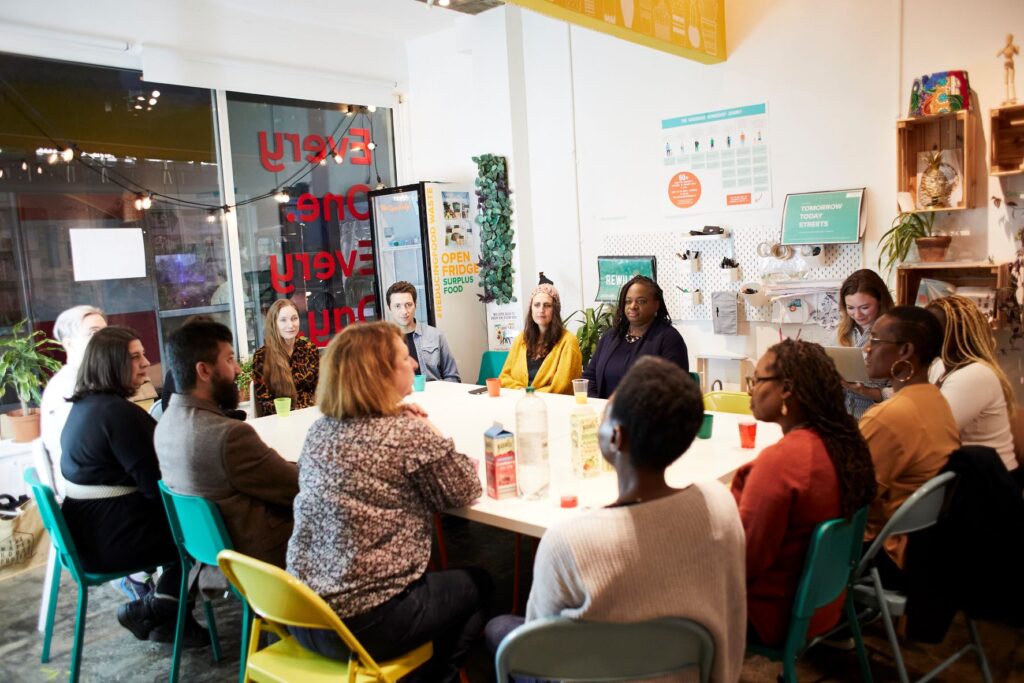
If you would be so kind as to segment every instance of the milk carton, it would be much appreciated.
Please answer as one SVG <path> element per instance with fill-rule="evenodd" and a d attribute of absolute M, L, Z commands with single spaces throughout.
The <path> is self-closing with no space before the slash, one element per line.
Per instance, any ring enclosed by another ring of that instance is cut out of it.
<path fill-rule="evenodd" d="M 497 499 L 512 498 L 518 495 L 516 468 L 515 439 L 513 433 L 505 429 L 501 423 L 495 422 L 493 426 L 484 432 L 485 466 L 487 493 L 490 497 Z"/>

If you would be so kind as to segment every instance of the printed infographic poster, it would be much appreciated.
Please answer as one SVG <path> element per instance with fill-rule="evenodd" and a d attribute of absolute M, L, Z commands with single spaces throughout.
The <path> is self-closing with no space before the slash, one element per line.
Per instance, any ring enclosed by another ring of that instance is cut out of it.
<path fill-rule="evenodd" d="M 769 209 L 772 203 L 767 105 L 762 103 L 661 120 L 661 157 L 665 172 L 663 176 L 666 213 L 673 216 L 741 209 Z"/>

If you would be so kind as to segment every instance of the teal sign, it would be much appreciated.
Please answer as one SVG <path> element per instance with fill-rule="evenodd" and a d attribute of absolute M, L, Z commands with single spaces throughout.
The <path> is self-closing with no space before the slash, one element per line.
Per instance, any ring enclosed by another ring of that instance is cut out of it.
<path fill-rule="evenodd" d="M 683 117 L 678 117 L 662 120 L 661 125 L 663 130 L 677 127 L 701 124 L 713 123 L 730 119 L 766 114 L 766 104 L 762 104 L 751 105 L 702 113 Z"/>
<path fill-rule="evenodd" d="M 863 208 L 864 188 L 845 190 L 795 194 L 787 195 L 783 211 L 782 244 L 787 245 L 854 243 L 860 240 L 860 228 Z"/>
<path fill-rule="evenodd" d="M 636 275 L 644 275 L 656 281 L 656 258 L 652 256 L 598 256 L 599 288 L 595 301 L 604 302 L 617 302 L 621 287 Z"/>

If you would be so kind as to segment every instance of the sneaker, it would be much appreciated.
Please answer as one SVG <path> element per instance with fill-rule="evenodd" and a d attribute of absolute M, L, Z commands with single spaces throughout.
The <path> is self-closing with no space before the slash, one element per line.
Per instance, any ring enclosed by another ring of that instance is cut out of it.
<path fill-rule="evenodd" d="M 853 637 L 848 636 L 844 638 L 841 634 L 837 634 L 829 638 L 822 639 L 818 644 L 831 649 L 848 652 L 853 650 L 857 647 Z"/>
<path fill-rule="evenodd" d="M 183 648 L 188 649 L 198 648 L 210 645 L 210 636 L 209 631 L 198 623 L 190 612 L 186 612 L 184 629 L 181 644 Z M 173 644 L 175 639 L 176 620 L 172 619 L 154 627 L 149 633 L 148 637 L 150 641 Z"/>
<path fill-rule="evenodd" d="M 144 598 L 121 605 L 117 611 L 118 622 L 127 629 L 139 640 L 147 640 L 152 630 L 158 625 L 159 621 L 153 617 L 152 611 Z"/>
<path fill-rule="evenodd" d="M 152 579 L 150 578 L 143 582 L 138 581 L 129 576 L 125 576 L 119 581 L 118 587 L 126 596 L 130 601 L 140 600 L 153 591 L 154 587 Z"/>

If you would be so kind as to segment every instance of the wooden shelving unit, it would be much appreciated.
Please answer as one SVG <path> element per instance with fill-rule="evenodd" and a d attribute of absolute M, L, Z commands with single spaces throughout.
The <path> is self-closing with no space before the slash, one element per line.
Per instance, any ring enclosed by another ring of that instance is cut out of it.
<path fill-rule="evenodd" d="M 922 278 L 932 278 L 948 282 L 958 287 L 970 286 L 991 288 L 998 291 L 1010 286 L 1009 262 L 992 263 L 987 261 L 952 261 L 948 262 L 922 262 L 901 264 L 897 270 L 897 305 L 914 305 L 917 294 Z M 1002 324 L 1006 322 L 1001 314 L 997 323 Z"/>
<path fill-rule="evenodd" d="M 953 113 L 897 120 L 897 192 L 910 192 L 917 203 L 917 174 L 919 153 L 940 150 L 959 150 L 959 159 L 962 188 L 962 199 L 956 206 L 922 209 L 918 212 L 963 210 L 974 208 L 976 178 L 974 173 L 975 157 L 974 144 L 976 120 L 968 109 Z"/>
<path fill-rule="evenodd" d="M 990 176 L 1003 176 L 1018 175 L 1024 172 L 1024 104 L 996 107 L 990 110 Z"/>

